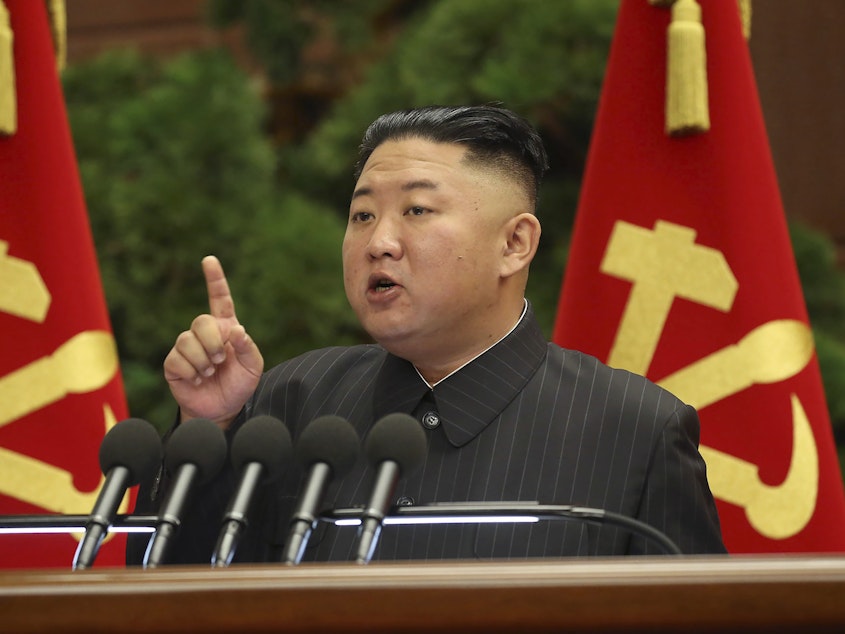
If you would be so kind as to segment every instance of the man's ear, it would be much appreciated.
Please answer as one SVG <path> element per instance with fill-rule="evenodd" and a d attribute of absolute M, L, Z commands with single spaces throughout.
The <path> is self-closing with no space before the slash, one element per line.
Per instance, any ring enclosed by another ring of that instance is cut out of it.
<path fill-rule="evenodd" d="M 530 213 L 524 212 L 510 219 L 503 228 L 505 235 L 505 246 L 503 252 L 501 273 L 503 278 L 527 270 L 537 251 L 541 230 L 540 223 L 536 216 Z"/>

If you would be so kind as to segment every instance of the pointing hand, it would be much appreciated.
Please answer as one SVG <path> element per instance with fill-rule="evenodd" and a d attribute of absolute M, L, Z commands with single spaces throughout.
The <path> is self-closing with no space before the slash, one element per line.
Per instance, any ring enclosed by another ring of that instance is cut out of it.
<path fill-rule="evenodd" d="M 207 256 L 202 262 L 208 293 L 210 314 L 204 314 L 195 318 L 189 330 L 181 333 L 164 361 L 164 373 L 174 397 L 180 407 L 182 420 L 198 417 L 210 418 L 225 429 L 238 413 L 256 388 L 263 369 L 263 358 L 257 346 L 237 319 L 233 300 L 222 266 L 215 256 Z"/>

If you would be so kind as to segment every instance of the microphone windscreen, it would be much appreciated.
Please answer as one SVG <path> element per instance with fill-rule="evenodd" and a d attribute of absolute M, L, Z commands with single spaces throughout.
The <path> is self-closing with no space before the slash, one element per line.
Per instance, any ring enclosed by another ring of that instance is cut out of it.
<path fill-rule="evenodd" d="M 165 455 L 165 464 L 168 470 L 172 473 L 185 464 L 194 464 L 198 470 L 199 484 L 206 482 L 215 476 L 222 467 L 227 455 L 227 444 L 222 430 L 209 419 L 195 418 L 183 422 L 176 428 L 167 444 Z"/>
<path fill-rule="evenodd" d="M 334 477 L 344 474 L 350 470 L 357 460 L 360 449 L 360 439 L 351 424 L 344 418 L 332 415 L 325 415 L 315 419 L 303 430 L 297 441 L 297 461 L 306 468 L 316 462 L 323 462 L 329 465 Z"/>
<path fill-rule="evenodd" d="M 143 480 L 150 480 L 160 466 L 162 455 L 162 446 L 159 434 L 149 422 L 138 418 L 130 418 L 120 422 L 110 429 L 101 442 L 99 453 L 99 461 L 102 472 L 107 475 L 115 466 L 126 467 L 130 473 L 128 486 L 134 486 Z"/>
<path fill-rule="evenodd" d="M 292 444 L 290 434 L 286 426 L 277 418 L 267 415 L 261 415 L 250 419 L 237 431 L 232 442 L 231 451 L 231 460 L 234 467 L 239 473 L 248 463 L 259 463 L 263 466 L 262 481 L 269 483 L 279 478 L 287 467 L 292 453 Z"/>
<path fill-rule="evenodd" d="M 366 454 L 369 461 L 373 466 L 377 466 L 383 462 L 389 460 L 397 463 L 403 475 L 407 475 L 421 465 L 426 456 L 427 444 L 425 433 L 420 424 L 410 415 L 398 413 L 388 415 L 377 421 L 368 433 L 365 443 Z"/>

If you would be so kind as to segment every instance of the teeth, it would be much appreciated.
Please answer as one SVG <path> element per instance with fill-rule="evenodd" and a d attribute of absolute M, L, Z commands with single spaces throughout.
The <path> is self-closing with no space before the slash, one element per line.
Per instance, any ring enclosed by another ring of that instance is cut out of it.
<path fill-rule="evenodd" d="M 386 290 L 396 285 L 391 280 L 381 280 L 376 283 L 375 288 L 377 291 L 381 291 Z"/>

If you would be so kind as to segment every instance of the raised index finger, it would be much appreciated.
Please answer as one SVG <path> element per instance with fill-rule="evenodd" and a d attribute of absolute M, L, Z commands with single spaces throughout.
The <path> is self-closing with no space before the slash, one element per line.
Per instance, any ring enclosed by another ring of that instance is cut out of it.
<path fill-rule="evenodd" d="M 236 318 L 234 304 L 222 266 L 218 259 L 214 256 L 206 256 L 202 261 L 202 266 L 206 282 L 210 313 L 214 318 L 227 319 Z"/>

